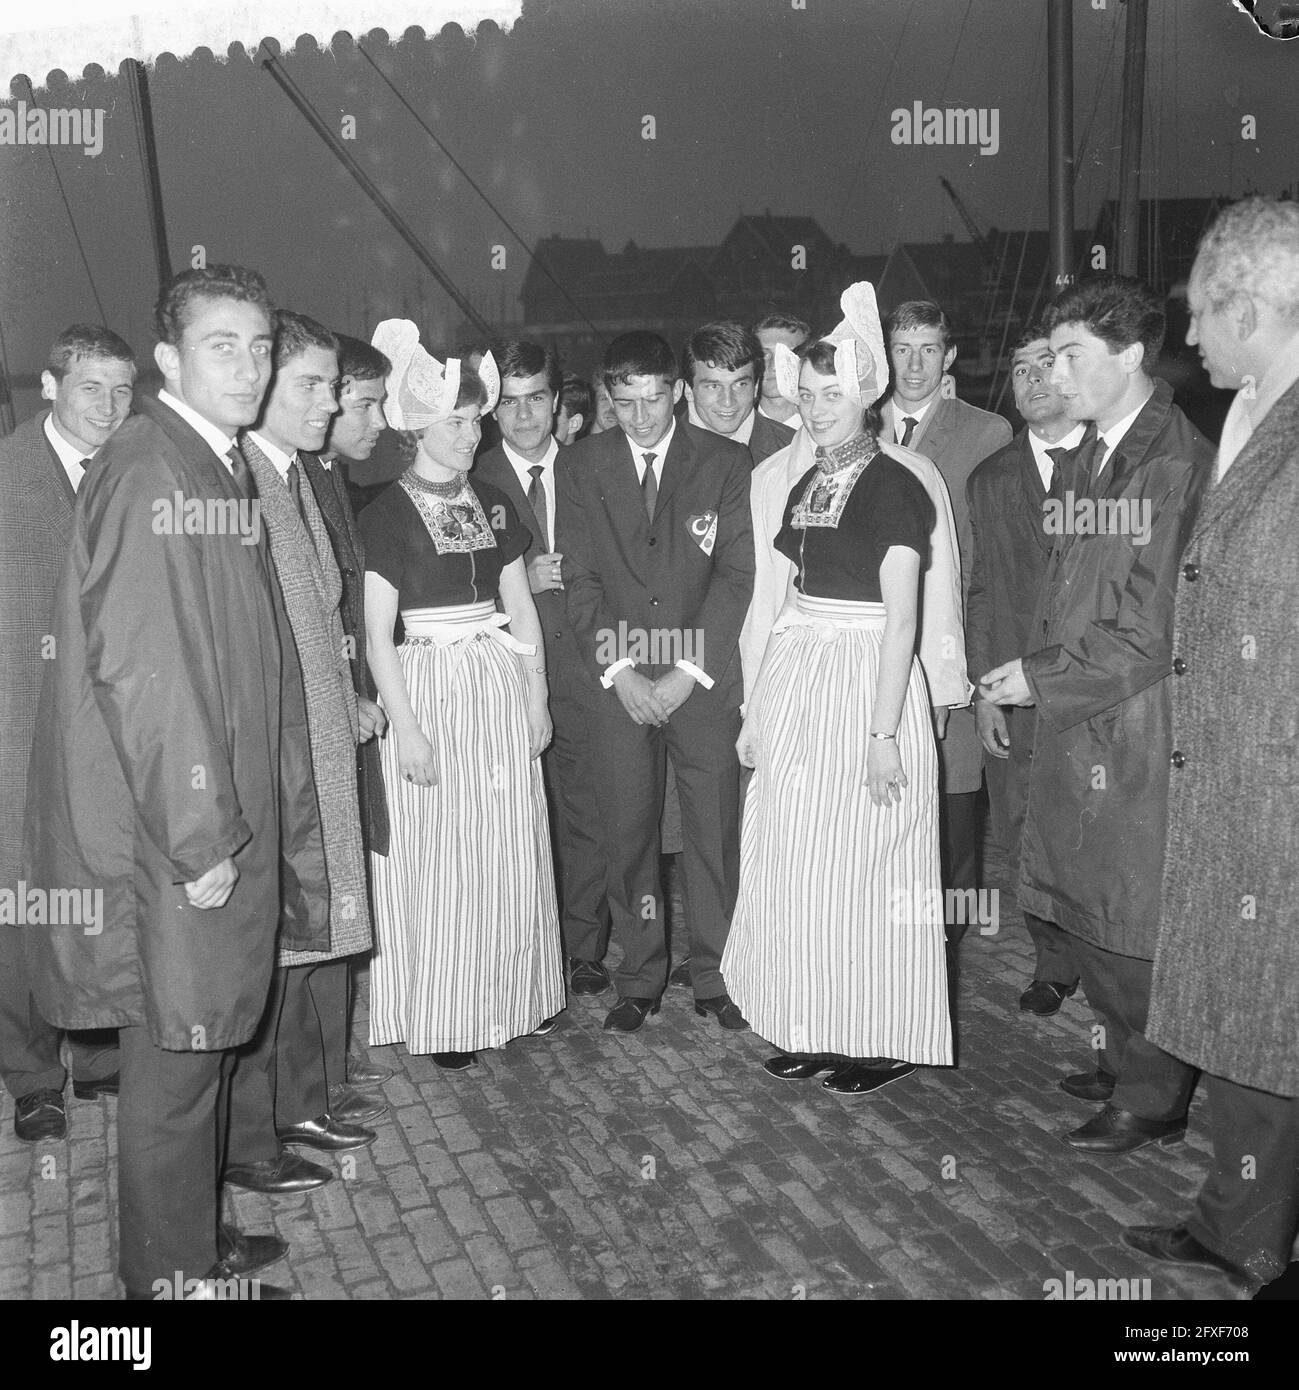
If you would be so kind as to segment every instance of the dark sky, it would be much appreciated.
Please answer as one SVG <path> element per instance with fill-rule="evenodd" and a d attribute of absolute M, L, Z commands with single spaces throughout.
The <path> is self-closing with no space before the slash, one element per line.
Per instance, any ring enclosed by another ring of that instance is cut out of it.
<path fill-rule="evenodd" d="M 790 0 L 539 0 L 509 35 L 481 29 L 477 40 L 406 38 L 396 48 L 365 42 L 396 84 L 528 242 L 550 233 L 600 236 L 610 248 L 719 241 L 741 212 L 807 213 L 856 252 L 884 252 L 896 241 L 967 235 L 938 178 L 951 179 L 982 226 L 1046 226 L 1046 5 L 1043 0 L 808 0 L 801 10 Z M 268 75 L 237 50 L 233 58 L 161 59 L 151 78 L 171 252 L 178 268 L 200 244 L 210 260 L 233 260 L 262 269 L 278 302 L 368 337 L 363 290 L 374 318 L 408 308 L 424 319 L 435 347 L 459 317 Z M 39 91 L 41 105 L 106 107 L 105 150 L 96 160 L 62 148 L 54 156 L 90 268 L 85 270 L 45 149 L 0 147 L 0 312 L 11 373 L 33 371 L 55 332 L 73 320 L 98 320 L 91 275 L 107 320 L 145 356 L 152 351 L 148 314 L 156 288 L 132 104 L 119 78 L 101 76 Z M 1228 0 L 1150 0 L 1144 195 L 1277 192 L 1296 176 L 1298 43 L 1269 42 Z M 400 105 L 346 36 L 325 53 L 304 40 L 284 64 L 335 130 L 346 113 L 356 117 L 355 154 L 487 318 L 515 315 L 525 253 Z M 1074 3 L 1078 222 L 1089 225 L 1102 198 L 1117 195 L 1123 5 Z M 997 109 L 1000 150 L 893 145 L 891 111 L 915 103 Z M 507 246 L 507 270 L 490 270 L 493 245 Z M 1243 116 L 1256 117 L 1257 139 L 1241 140 Z M 655 116 L 657 139 L 642 140 L 643 116 Z"/>

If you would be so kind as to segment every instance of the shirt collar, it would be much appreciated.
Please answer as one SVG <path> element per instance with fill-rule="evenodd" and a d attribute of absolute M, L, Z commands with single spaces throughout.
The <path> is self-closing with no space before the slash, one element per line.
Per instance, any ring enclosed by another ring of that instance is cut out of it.
<path fill-rule="evenodd" d="M 87 453 L 64 438 L 54 425 L 52 410 L 44 419 L 44 432 L 69 478 L 70 482 L 75 492 L 84 475 L 84 460 L 93 456 L 94 452 Z"/>
<path fill-rule="evenodd" d="M 1080 444 L 1085 433 L 1085 424 L 1079 422 L 1067 434 L 1052 445 L 1037 435 L 1030 426 L 1028 433 L 1031 448 L 1039 469 L 1045 468 L 1049 477 L 1052 462 L 1046 451 L 1056 449 L 1074 450 Z"/>
<path fill-rule="evenodd" d="M 282 479 L 287 479 L 291 464 L 297 459 L 297 451 L 288 454 L 256 431 L 250 430 L 245 434 L 268 459 L 276 469 Z"/>
<path fill-rule="evenodd" d="M 747 446 L 751 441 L 757 410 L 751 410 L 739 427 L 729 435 L 714 430 L 700 418 L 693 401 L 688 401 L 687 416 L 688 422 L 698 427 Z"/>
<path fill-rule="evenodd" d="M 1108 458 L 1126 435 L 1141 412 L 1149 402 L 1153 394 L 1153 389 L 1131 413 L 1104 431 L 1096 431 L 1105 449 L 1104 459 Z"/>
<path fill-rule="evenodd" d="M 158 395 L 158 400 L 176 413 L 198 433 L 219 458 L 223 466 L 229 469 L 231 465 L 227 455 L 234 442 L 234 438 L 206 419 L 191 407 L 164 388 Z"/>
<path fill-rule="evenodd" d="M 893 413 L 895 432 L 901 429 L 903 420 L 907 418 L 915 419 L 918 426 L 941 395 L 941 388 L 924 405 L 917 408 L 899 401 L 895 395 L 890 395 L 890 402 Z"/>
<path fill-rule="evenodd" d="M 525 488 L 531 480 L 531 468 L 535 466 L 515 450 L 502 438 L 502 450 Z M 542 479 L 554 466 L 559 447 L 553 435 L 549 438 L 549 446 L 546 453 L 539 462 L 543 470 Z"/>
<path fill-rule="evenodd" d="M 644 454 L 652 453 L 659 465 L 659 475 L 661 478 L 661 469 L 675 432 L 676 420 L 674 416 L 667 432 L 652 448 L 639 445 L 624 432 L 624 439 L 631 451 L 632 457 L 639 475 L 644 463 Z"/>

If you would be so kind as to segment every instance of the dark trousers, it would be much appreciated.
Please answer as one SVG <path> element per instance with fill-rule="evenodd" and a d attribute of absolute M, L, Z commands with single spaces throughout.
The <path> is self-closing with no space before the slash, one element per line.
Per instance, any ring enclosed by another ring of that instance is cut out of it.
<path fill-rule="evenodd" d="M 599 961 L 607 948 L 610 920 L 607 896 L 603 837 L 598 818 L 594 768 L 589 735 L 590 711 L 562 689 L 552 690 L 549 705 L 553 728 L 553 741 L 542 757 L 550 808 L 562 937 L 566 955 L 580 960 Z"/>
<path fill-rule="evenodd" d="M 172 1052 L 154 1046 L 144 1025 L 120 1029 L 121 1084 L 118 1105 L 119 1272 L 128 1289 L 149 1294 L 155 1279 L 204 1278 L 217 1261 L 218 1191 L 224 1094 L 233 1054 L 228 1052 Z"/>
<path fill-rule="evenodd" d="M 1098 1056 L 1099 1066 L 1118 1077 L 1111 1104 L 1148 1120 L 1170 1120 L 1184 1116 L 1197 1074 L 1196 1069 L 1158 1048 L 1145 1037 L 1151 985 L 1152 962 L 1106 951 L 1069 932 L 1071 947 L 1090 1006 L 1101 1016 Z"/>
<path fill-rule="evenodd" d="M 1257 1090 L 1208 1073 L 1204 1074 L 1215 1164 L 1200 1192 L 1187 1228 L 1202 1244 L 1265 1282 L 1282 1273 L 1289 1264 L 1299 1222 L 1299 1097 L 1283 1097 Z"/>
<path fill-rule="evenodd" d="M 942 883 L 945 890 L 963 891 L 978 888 L 978 791 L 945 793 L 939 797 Z M 948 946 L 956 946 L 966 933 L 968 922 L 951 920 L 956 914 L 949 909 L 946 914 L 945 931 Z M 961 900 L 945 894 L 945 903 L 953 905 Z"/>
<path fill-rule="evenodd" d="M 231 1163 L 247 1164 L 276 1158 L 280 1151 L 276 1128 L 300 1123 L 329 1113 L 329 1086 L 344 1081 L 347 1031 L 348 958 L 274 969 L 267 1007 L 255 1037 L 239 1051 L 231 1089 L 229 1155 Z"/>
<path fill-rule="evenodd" d="M 31 990 L 21 928 L 5 924 L 0 925 L 0 1077 L 12 1097 L 18 1099 L 40 1090 L 62 1091 L 68 1078 L 59 1052 L 63 1031 L 49 1024 L 40 1013 Z M 87 1030 L 68 1033 L 70 1058 L 74 1080 L 103 1080 L 119 1069 L 116 1030 Z"/>
<path fill-rule="evenodd" d="M 589 736 L 608 873 L 608 895 L 613 933 L 624 954 L 613 980 L 620 995 L 657 998 L 665 986 L 669 963 L 662 887 L 659 870 L 659 823 L 663 802 L 666 758 L 671 757 L 677 781 L 683 824 L 683 862 L 693 989 L 698 999 L 712 998 L 726 991 L 719 967 L 738 890 L 738 759 L 734 747 L 741 725 L 738 710 L 725 710 L 710 718 L 678 716 L 661 728 L 633 724 L 611 693 L 616 709 L 589 718 Z"/>
<path fill-rule="evenodd" d="M 1036 958 L 1034 979 L 1074 988 L 1079 980 L 1079 971 L 1074 957 L 1070 935 L 1054 923 L 1026 912 L 1023 916 L 1027 931 L 1034 944 Z"/>

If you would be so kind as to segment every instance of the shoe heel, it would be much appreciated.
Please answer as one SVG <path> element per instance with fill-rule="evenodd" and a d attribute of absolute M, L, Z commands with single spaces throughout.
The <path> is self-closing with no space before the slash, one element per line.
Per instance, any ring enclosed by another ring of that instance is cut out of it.
<path fill-rule="evenodd" d="M 694 1007 L 694 1012 L 699 1016 L 704 1017 L 708 1017 L 708 1009 L 697 1003 Z"/>
<path fill-rule="evenodd" d="M 1170 1148 L 1185 1141 L 1187 1131 L 1183 1130 L 1177 1133 L 1169 1135 L 1162 1138 L 1157 1141 L 1159 1146 L 1165 1148 Z"/>
<path fill-rule="evenodd" d="M 656 1001 L 649 1011 L 650 1016 L 656 1015 L 660 1012 L 661 1006 L 661 1001 Z"/>

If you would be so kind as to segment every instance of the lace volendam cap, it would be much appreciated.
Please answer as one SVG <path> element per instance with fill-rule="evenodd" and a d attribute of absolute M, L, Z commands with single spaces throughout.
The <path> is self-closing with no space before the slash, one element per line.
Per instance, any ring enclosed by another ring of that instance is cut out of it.
<path fill-rule="evenodd" d="M 418 327 L 410 320 L 390 319 L 381 322 L 374 331 L 370 344 L 391 360 L 392 369 L 386 381 L 387 395 L 383 410 L 388 423 L 393 429 L 419 431 L 453 413 L 461 381 L 461 360 L 449 358 L 444 366 L 420 345 Z M 492 354 L 487 352 L 477 368 L 490 397 L 483 407 L 483 414 L 493 409 L 499 395 L 500 377 Z"/>
<path fill-rule="evenodd" d="M 843 292 L 840 303 L 844 318 L 823 340 L 834 345 L 836 375 L 845 394 L 865 405 L 871 404 L 881 393 L 888 376 L 887 357 L 881 321 L 873 285 L 863 280 L 852 285 Z M 800 361 L 786 345 L 777 344 L 773 353 L 778 390 L 788 401 L 797 402 Z"/>

